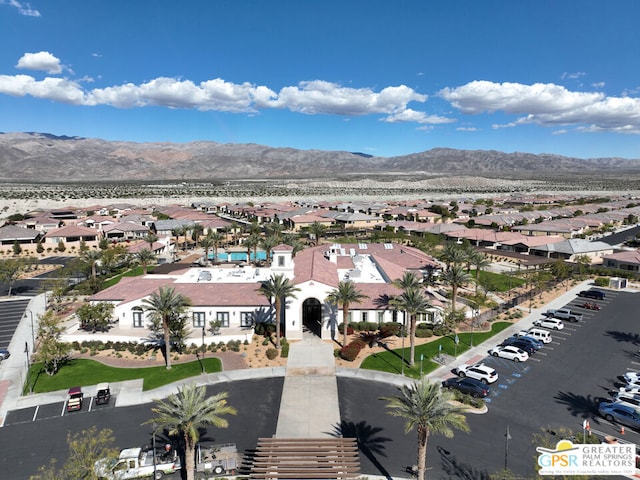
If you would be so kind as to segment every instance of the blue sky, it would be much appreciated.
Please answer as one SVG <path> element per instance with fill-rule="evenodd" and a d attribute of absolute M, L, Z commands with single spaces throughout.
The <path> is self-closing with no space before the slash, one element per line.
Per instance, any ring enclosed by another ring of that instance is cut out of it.
<path fill-rule="evenodd" d="M 615 156 L 640 159 L 640 38 L 638 1 L 546 0 L 321 0 L 211 0 L 207 1 L 117 0 L 94 2 L 83 0 L 0 0 L 0 31 L 4 40 L 0 55 L 0 132 L 30 131 L 113 140 L 183 142 L 205 140 L 227 143 L 253 143 L 292 148 L 355 151 L 382 156 L 401 155 L 441 147 L 559 154 L 584 158 Z"/>

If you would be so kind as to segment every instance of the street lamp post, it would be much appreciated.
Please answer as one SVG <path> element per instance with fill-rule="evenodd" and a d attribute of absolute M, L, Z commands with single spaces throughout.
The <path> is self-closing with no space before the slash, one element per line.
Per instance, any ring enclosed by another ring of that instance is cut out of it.
<path fill-rule="evenodd" d="M 508 424 L 506 428 L 505 439 L 505 450 L 504 467 L 505 472 L 508 468 L 508 448 L 509 440 L 512 438 L 509 432 L 509 426 Z"/>
<path fill-rule="evenodd" d="M 29 313 L 30 317 L 31 326 L 32 344 L 32 351 L 35 351 L 35 338 L 34 329 L 33 314 L 30 309 L 24 310 Z"/>
<path fill-rule="evenodd" d="M 403 377 L 404 375 L 405 359 L 405 341 L 406 325 L 405 327 L 406 321 L 406 313 L 403 312 L 403 316 L 402 335 L 402 358 L 401 373 Z"/>
<path fill-rule="evenodd" d="M 153 477 L 155 480 L 156 476 L 156 434 L 157 424 L 153 421 L 152 427 L 153 427 L 152 443 L 153 471 Z"/>
<path fill-rule="evenodd" d="M 32 392 L 32 386 L 30 382 L 30 365 L 29 350 L 28 343 L 29 342 L 25 341 L 25 349 L 27 370 L 26 371 L 26 381 L 28 385 L 29 383 L 29 390 L 31 394 Z"/>

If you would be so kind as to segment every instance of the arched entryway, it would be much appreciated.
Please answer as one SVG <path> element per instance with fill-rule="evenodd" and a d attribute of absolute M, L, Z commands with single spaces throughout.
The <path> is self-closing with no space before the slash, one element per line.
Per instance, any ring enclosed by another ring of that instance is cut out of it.
<path fill-rule="evenodd" d="M 321 337 L 322 319 L 322 306 L 319 300 L 312 298 L 308 298 L 303 302 L 302 309 L 302 320 L 303 328 L 312 333 L 320 337 Z"/>

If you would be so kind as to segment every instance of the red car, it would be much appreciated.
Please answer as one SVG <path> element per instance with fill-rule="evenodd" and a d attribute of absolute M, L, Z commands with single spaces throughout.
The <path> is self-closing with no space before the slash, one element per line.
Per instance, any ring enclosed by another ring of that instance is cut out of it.
<path fill-rule="evenodd" d="M 73 387 L 68 390 L 68 397 L 66 409 L 68 413 L 69 412 L 83 409 L 82 408 L 83 399 L 83 395 L 81 387 Z"/>

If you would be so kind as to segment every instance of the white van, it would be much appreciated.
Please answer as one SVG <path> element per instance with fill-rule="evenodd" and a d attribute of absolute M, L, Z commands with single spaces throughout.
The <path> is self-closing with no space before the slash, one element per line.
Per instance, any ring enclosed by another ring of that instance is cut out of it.
<path fill-rule="evenodd" d="M 527 335 L 532 337 L 546 344 L 551 343 L 552 339 L 550 332 L 546 330 L 538 328 L 530 328 Z"/>

